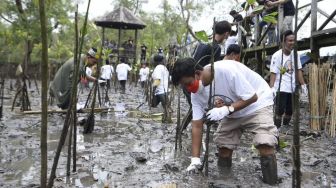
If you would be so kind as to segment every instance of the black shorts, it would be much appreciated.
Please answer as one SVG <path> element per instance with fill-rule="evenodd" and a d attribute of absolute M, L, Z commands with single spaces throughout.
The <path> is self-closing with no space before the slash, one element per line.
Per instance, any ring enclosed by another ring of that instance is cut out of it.
<path fill-rule="evenodd" d="M 278 93 L 275 99 L 275 114 L 278 115 L 283 115 L 285 113 L 287 115 L 292 115 L 293 112 L 292 107 L 292 100 L 293 94 L 291 93 L 282 92 Z"/>

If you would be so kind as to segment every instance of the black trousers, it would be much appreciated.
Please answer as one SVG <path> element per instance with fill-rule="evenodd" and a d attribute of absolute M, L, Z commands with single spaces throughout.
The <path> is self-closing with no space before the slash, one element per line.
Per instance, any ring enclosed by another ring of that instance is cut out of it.
<path fill-rule="evenodd" d="M 275 100 L 275 111 L 276 115 L 281 116 L 284 114 L 290 116 L 291 116 L 293 112 L 292 107 L 292 98 L 293 94 L 291 93 L 283 92 L 279 92 L 276 97 Z"/>
<path fill-rule="evenodd" d="M 152 99 L 152 101 L 151 106 L 153 107 L 157 107 L 160 102 L 164 108 L 165 107 L 167 103 L 167 100 L 166 100 L 168 96 L 167 96 L 166 92 L 165 94 L 154 95 Z"/>
<path fill-rule="evenodd" d="M 121 88 L 122 91 L 125 91 L 126 81 L 127 80 L 119 80 L 119 81 Z"/>

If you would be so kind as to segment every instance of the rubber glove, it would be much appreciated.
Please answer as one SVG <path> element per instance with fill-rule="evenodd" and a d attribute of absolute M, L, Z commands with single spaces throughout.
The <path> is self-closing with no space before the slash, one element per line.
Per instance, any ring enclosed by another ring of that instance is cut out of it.
<path fill-rule="evenodd" d="M 192 173 L 190 172 L 195 172 L 195 171 L 200 169 L 201 165 L 202 165 L 201 162 L 200 158 L 196 157 L 192 157 L 191 160 L 191 164 L 188 166 L 187 171 L 187 172 Z"/>
<path fill-rule="evenodd" d="M 206 115 L 206 119 L 209 121 L 218 121 L 222 119 L 230 113 L 228 107 L 226 106 L 225 106 L 218 108 L 214 108 L 207 112 Z"/>
<path fill-rule="evenodd" d="M 274 86 L 273 88 L 272 86 L 271 91 L 272 89 L 273 98 L 277 97 L 276 96 L 277 91 Z"/>
<path fill-rule="evenodd" d="M 158 86 L 160 84 L 160 80 L 159 79 L 155 79 L 153 84 L 154 86 Z"/>

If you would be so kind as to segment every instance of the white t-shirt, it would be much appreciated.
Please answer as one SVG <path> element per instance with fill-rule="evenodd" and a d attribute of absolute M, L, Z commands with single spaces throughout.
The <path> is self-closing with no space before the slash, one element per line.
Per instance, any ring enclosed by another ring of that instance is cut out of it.
<path fill-rule="evenodd" d="M 122 63 L 121 63 L 117 65 L 116 70 L 117 76 L 119 81 L 120 80 L 127 80 L 128 71 L 132 70 L 131 69 L 131 68 L 128 64 Z"/>
<path fill-rule="evenodd" d="M 226 54 L 228 47 L 232 44 L 236 44 L 238 39 L 237 36 L 232 36 L 228 37 L 228 38 L 225 42 L 225 54 Z"/>
<path fill-rule="evenodd" d="M 271 72 L 276 74 L 276 78 L 275 80 L 274 87 L 277 91 L 279 87 L 280 75 L 280 70 L 283 66 L 286 70 L 285 74 L 282 75 L 281 82 L 280 91 L 282 92 L 293 93 L 295 90 L 295 73 L 294 56 L 294 52 L 293 50 L 289 56 L 283 54 L 283 61 L 281 57 L 282 55 L 282 51 L 281 49 L 279 50 L 273 54 L 271 62 L 270 70 Z M 302 69 L 301 61 L 300 60 L 299 55 L 298 57 L 298 69 Z"/>
<path fill-rule="evenodd" d="M 101 78 L 103 79 L 110 80 L 114 71 L 113 66 L 109 65 L 105 65 L 101 67 Z"/>
<path fill-rule="evenodd" d="M 92 76 L 92 69 L 90 67 L 86 67 L 85 71 L 87 76 Z"/>
<path fill-rule="evenodd" d="M 164 65 L 157 65 L 154 70 L 152 74 L 152 78 L 155 80 L 159 79 L 160 80 L 160 84 L 157 87 L 155 93 L 155 95 L 164 94 L 164 93 L 168 93 L 168 87 L 169 77 L 169 73 L 167 69 Z"/>
<path fill-rule="evenodd" d="M 255 93 L 258 97 L 258 100 L 245 108 L 235 112 L 227 117 L 230 118 L 236 118 L 245 117 L 252 114 L 258 110 L 263 108 L 267 106 L 273 105 L 273 95 L 271 89 L 267 83 L 260 75 L 253 71 L 243 64 L 239 62 L 231 60 L 222 60 L 214 63 L 214 67 L 215 73 L 213 84 L 214 95 L 220 95 L 225 96 L 229 98 L 234 102 L 235 102 L 241 99 L 244 100 L 250 99 Z M 204 108 L 207 106 L 208 97 L 204 94 L 197 98 L 192 96 L 196 94 L 192 94 L 191 101 L 193 105 L 193 120 L 198 120 L 202 118 L 205 112 Z M 202 99 L 198 99 L 201 97 L 206 97 L 206 100 Z M 195 102 L 195 99 L 200 100 Z"/>
<path fill-rule="evenodd" d="M 149 72 L 149 68 L 147 67 L 143 68 L 141 68 L 139 72 L 140 79 L 141 83 L 142 81 L 146 81 L 148 78 Z"/>

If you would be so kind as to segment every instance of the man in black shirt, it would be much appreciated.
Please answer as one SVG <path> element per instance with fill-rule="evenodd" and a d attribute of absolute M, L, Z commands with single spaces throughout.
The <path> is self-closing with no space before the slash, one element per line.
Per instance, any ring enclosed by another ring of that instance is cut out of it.
<path fill-rule="evenodd" d="M 142 44 L 141 47 L 141 61 L 145 61 L 146 57 L 146 53 L 147 47 L 145 44 Z"/>
<path fill-rule="evenodd" d="M 284 13 L 283 25 L 282 26 L 280 29 L 280 33 L 282 33 L 287 30 L 293 30 L 293 18 L 295 14 L 295 7 L 292 0 L 265 0 L 265 3 L 267 7 L 271 7 L 275 8 L 280 5 L 282 4 L 283 5 Z"/>
<path fill-rule="evenodd" d="M 193 54 L 193 57 L 196 63 L 197 63 L 203 67 L 211 63 L 210 60 L 211 62 L 212 46 L 213 48 L 214 56 L 214 60 L 215 62 L 223 59 L 224 58 L 220 56 L 221 52 L 221 48 L 219 44 L 229 37 L 231 30 L 231 25 L 229 22 L 225 21 L 220 21 L 215 24 L 215 35 L 213 45 L 209 44 L 201 43 L 198 44 Z M 183 87 L 183 91 L 186 97 L 191 109 L 191 100 L 190 91 Z M 191 119 L 191 113 L 187 113 L 189 114 L 184 118 L 188 120 L 182 121 L 185 123 L 181 126 L 185 128 L 190 123 Z"/>

